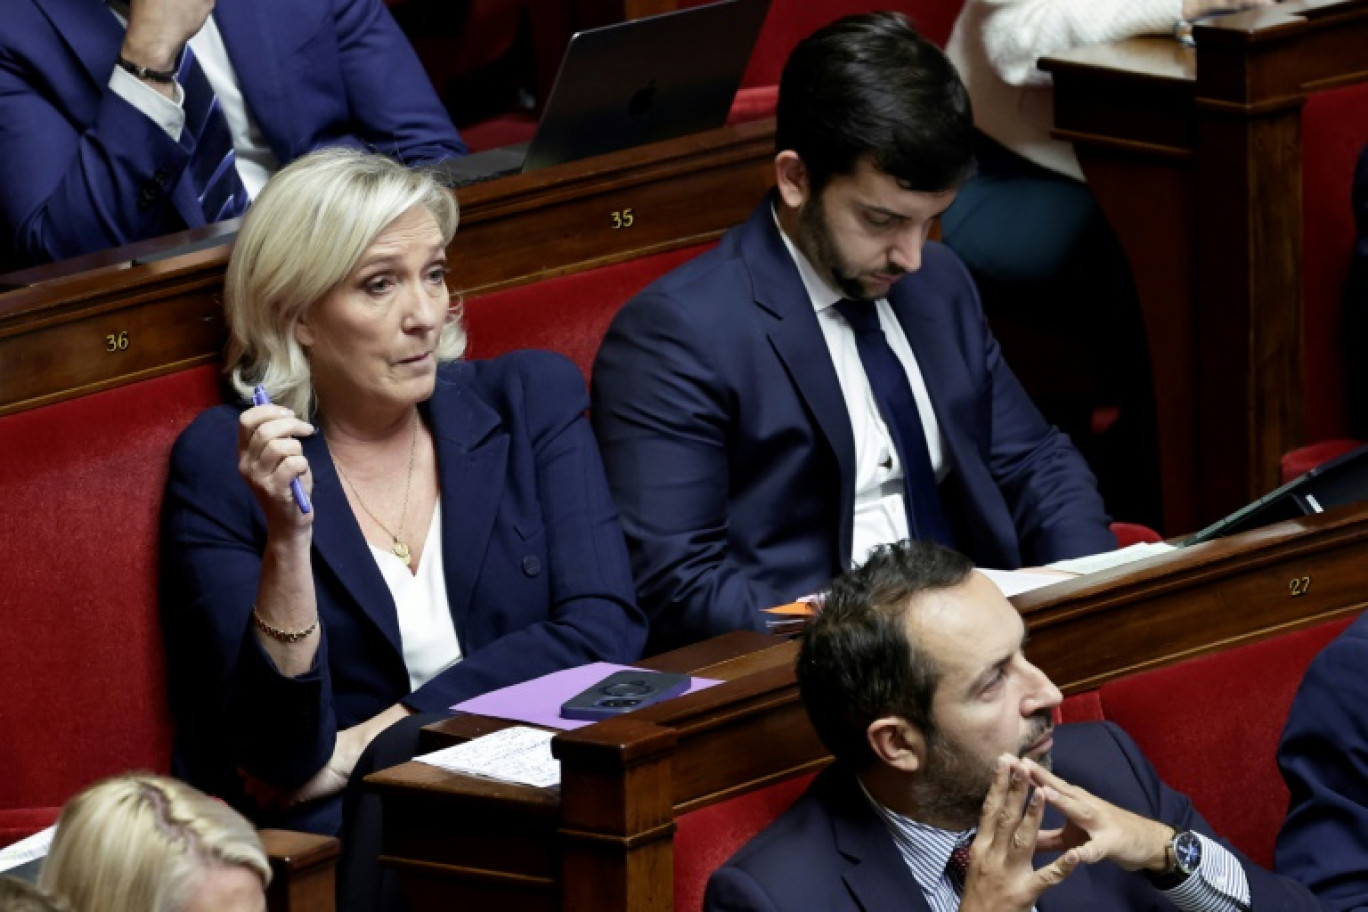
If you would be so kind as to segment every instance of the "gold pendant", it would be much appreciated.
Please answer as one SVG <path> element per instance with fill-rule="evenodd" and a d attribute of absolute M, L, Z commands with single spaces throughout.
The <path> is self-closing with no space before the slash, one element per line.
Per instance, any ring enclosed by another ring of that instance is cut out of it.
<path fill-rule="evenodd" d="M 399 539 L 395 537 L 392 553 L 405 563 L 407 566 L 411 566 L 411 555 L 409 547 Z"/>

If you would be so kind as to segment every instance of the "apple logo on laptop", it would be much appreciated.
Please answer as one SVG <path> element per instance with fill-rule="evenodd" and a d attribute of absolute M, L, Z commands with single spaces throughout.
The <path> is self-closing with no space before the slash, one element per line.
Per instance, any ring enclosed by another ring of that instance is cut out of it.
<path fill-rule="evenodd" d="M 653 78 L 649 84 L 633 94 L 629 102 L 628 111 L 629 115 L 634 118 L 644 116 L 650 109 L 653 103 L 656 91 L 656 82 Z"/>

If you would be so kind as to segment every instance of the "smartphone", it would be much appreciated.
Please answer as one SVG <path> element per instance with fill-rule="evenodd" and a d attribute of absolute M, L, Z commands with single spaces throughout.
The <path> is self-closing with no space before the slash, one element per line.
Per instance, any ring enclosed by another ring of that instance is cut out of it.
<path fill-rule="evenodd" d="M 692 683 L 689 675 L 635 670 L 627 670 L 613 673 L 561 705 L 560 714 L 562 718 L 582 720 L 597 720 L 632 711 L 684 693 Z"/>

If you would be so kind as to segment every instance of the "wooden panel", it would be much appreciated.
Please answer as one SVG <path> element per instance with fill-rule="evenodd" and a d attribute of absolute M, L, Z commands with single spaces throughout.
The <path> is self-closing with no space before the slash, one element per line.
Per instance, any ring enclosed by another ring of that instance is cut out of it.
<path fill-rule="evenodd" d="M 722 678 L 723 685 L 555 737 L 553 750 L 563 766 L 560 793 L 452 775 L 413 762 L 372 776 L 367 782 L 385 796 L 386 858 L 415 883 L 415 909 L 475 908 L 664 912 L 671 908 L 674 820 L 687 811 L 820 767 L 830 761 L 806 720 L 792 670 L 798 643 L 740 632 L 647 661 L 650 667 Z M 1033 634 L 1028 653 L 1067 693 L 1089 688 L 1112 678 L 1360 611 L 1368 594 L 1368 505 L 1284 523 L 1022 595 L 1014 600 Z M 457 716 L 427 730 L 432 747 L 463 740 L 509 723 Z M 404 817 L 390 816 L 391 806 L 403 807 Z"/>
<path fill-rule="evenodd" d="M 473 295 L 713 239 L 748 215 L 772 185 L 773 121 L 731 127 L 466 188 L 457 193 L 462 205 L 462 224 L 449 250 L 453 290 Z M 129 259 L 203 240 L 205 232 L 189 232 L 82 259 L 73 274 L 69 263 L 10 275 L 9 281 L 37 282 L 0 294 L 0 415 L 213 360 L 220 355 L 225 337 L 220 294 L 232 236 L 208 233 L 213 246 L 130 267 Z M 120 333 L 127 333 L 127 347 L 120 347 Z M 105 351 L 112 334 L 116 351 Z"/>
<path fill-rule="evenodd" d="M 1196 529 L 1276 486 L 1280 454 L 1303 442 L 1300 106 L 1309 92 L 1368 79 L 1368 0 L 1303 0 L 1227 16 L 1196 27 L 1197 50 L 1184 50 L 1168 37 L 1139 38 L 1079 49 L 1041 62 L 1054 78 L 1056 135 L 1074 143 L 1088 180 L 1130 255 L 1145 312 L 1155 376 L 1166 521 L 1169 532 Z"/>

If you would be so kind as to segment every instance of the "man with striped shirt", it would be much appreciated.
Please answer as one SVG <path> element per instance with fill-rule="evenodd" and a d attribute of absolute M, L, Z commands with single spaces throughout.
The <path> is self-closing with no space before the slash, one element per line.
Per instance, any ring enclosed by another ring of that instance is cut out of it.
<path fill-rule="evenodd" d="M 770 912 L 916 910 L 920 912 L 1040 912 L 1158 910 L 1217 912 L 1257 909 L 1320 909 L 1305 887 L 1258 868 L 1216 836 L 1187 798 L 1166 787 L 1129 737 L 1109 722 L 1055 726 L 1051 718 L 1061 693 L 1024 655 L 1025 631 L 1019 614 L 966 557 L 933 543 L 911 541 L 881 547 L 860 567 L 836 581 L 806 638 L 798 661 L 798 680 L 813 727 L 837 759 L 798 802 L 711 877 L 706 902 L 708 912 Z"/>

